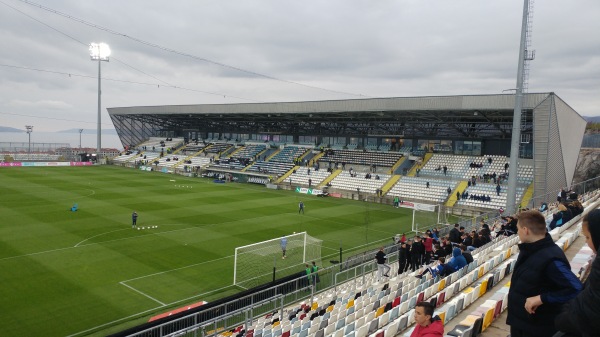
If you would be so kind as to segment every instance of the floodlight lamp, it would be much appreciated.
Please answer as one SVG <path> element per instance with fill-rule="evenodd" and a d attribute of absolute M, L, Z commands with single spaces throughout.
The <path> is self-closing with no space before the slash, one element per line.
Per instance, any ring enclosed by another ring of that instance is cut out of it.
<path fill-rule="evenodd" d="M 89 46 L 90 56 L 92 60 L 95 60 L 108 61 L 111 53 L 110 47 L 105 43 L 91 43 Z"/>

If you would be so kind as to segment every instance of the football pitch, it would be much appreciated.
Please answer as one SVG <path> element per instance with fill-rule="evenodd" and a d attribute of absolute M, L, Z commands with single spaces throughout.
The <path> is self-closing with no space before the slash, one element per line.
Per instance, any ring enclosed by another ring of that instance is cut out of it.
<path fill-rule="evenodd" d="M 413 211 L 384 205 L 342 199 L 313 197 L 288 191 L 271 190 L 259 185 L 230 183 L 218 184 L 207 178 L 191 178 L 110 166 L 42 168 L 0 168 L 0 210 L 3 218 L 0 224 L 0 336 L 81 336 L 110 334 L 147 321 L 151 316 L 195 302 L 210 301 L 239 292 L 240 288 L 233 286 L 234 248 L 303 231 L 321 240 L 324 267 L 330 266 L 329 259 L 338 259 L 340 245 L 344 250 L 344 258 L 353 255 L 351 248 L 390 240 L 394 234 L 410 231 Z M 138 212 L 138 225 L 146 230 L 131 229 L 131 213 Z M 298 214 L 298 203 L 304 201 L 306 214 Z M 75 213 L 69 210 L 76 202 L 79 208 Z"/>

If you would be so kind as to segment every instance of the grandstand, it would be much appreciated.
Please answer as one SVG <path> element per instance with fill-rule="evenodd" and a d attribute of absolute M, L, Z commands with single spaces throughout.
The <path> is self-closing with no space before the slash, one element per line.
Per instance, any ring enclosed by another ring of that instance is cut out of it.
<path fill-rule="evenodd" d="M 201 141 L 209 145 L 203 151 L 215 154 L 228 155 L 236 143 L 261 143 L 272 148 L 284 145 L 284 150 L 243 170 L 251 172 L 285 176 L 293 167 L 293 159 L 310 154 L 301 144 L 314 144 L 314 151 L 331 148 L 334 153 L 327 153 L 319 159 L 321 163 L 347 162 L 355 165 L 380 166 L 394 170 L 396 164 L 408 170 L 421 160 L 424 164 L 419 173 L 444 179 L 448 177 L 435 170 L 438 165 L 447 166 L 450 178 L 461 180 L 476 175 L 503 173 L 506 159 L 509 155 L 515 96 L 510 94 L 480 95 L 362 99 L 325 101 L 128 107 L 108 108 L 109 114 L 123 144 L 142 144 L 154 137 Z M 522 119 L 522 140 L 519 150 L 519 182 L 525 185 L 533 183 L 531 203 L 535 205 L 552 200 L 552 193 L 571 184 L 586 121 L 555 93 L 529 93 L 524 96 Z M 468 166 L 472 162 L 483 163 L 483 167 L 473 168 Z M 360 173 L 366 173 L 365 168 L 354 168 Z M 435 154 L 432 158 L 425 158 L 430 153 Z M 492 157 L 492 163 L 488 165 L 487 159 Z M 408 158 L 401 163 L 403 155 Z"/>

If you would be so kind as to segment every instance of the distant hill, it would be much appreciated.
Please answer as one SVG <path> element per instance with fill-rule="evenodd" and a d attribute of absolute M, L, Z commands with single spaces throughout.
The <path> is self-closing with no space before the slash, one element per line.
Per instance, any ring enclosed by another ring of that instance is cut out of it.
<path fill-rule="evenodd" d="M 79 130 L 81 129 L 69 129 L 67 130 L 57 131 L 57 133 L 79 133 Z M 112 134 L 117 135 L 116 130 L 112 129 L 102 129 L 102 134 Z M 82 135 L 83 134 L 96 134 L 97 130 L 95 129 L 83 129 Z"/>
<path fill-rule="evenodd" d="M 0 126 L 0 132 L 25 132 L 25 130 L 13 128 L 11 127 Z"/>
<path fill-rule="evenodd" d="M 588 122 L 599 123 L 600 123 L 600 116 L 584 116 L 583 118 Z"/>

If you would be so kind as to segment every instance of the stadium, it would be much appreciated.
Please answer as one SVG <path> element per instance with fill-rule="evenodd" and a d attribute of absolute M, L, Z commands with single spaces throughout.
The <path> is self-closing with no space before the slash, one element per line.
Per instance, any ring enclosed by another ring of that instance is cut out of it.
<path fill-rule="evenodd" d="M 376 337 L 412 336 L 429 325 L 422 323 L 424 304 L 435 312 L 439 336 L 506 336 L 506 316 L 515 312 L 515 295 L 522 297 L 528 315 L 547 308 L 541 296 L 528 297 L 511 290 L 530 281 L 534 272 L 544 285 L 525 284 L 535 296 L 551 277 L 538 271 L 542 254 L 533 236 L 552 250 L 561 275 L 573 273 L 568 287 L 586 280 L 595 258 L 587 214 L 600 207 L 600 176 L 581 182 L 577 163 L 587 121 L 554 92 L 528 93 L 529 62 L 536 56 L 531 47 L 531 4 L 524 3 L 516 89 L 510 94 L 362 98 L 364 95 L 326 89 L 308 72 L 291 81 L 170 49 L 31 2 L 27 4 L 138 43 L 223 68 L 228 81 L 211 83 L 215 89 L 236 87 L 231 73 L 241 71 L 255 89 L 234 95 L 181 87 L 154 76 L 113 57 L 116 62 L 161 82 L 157 84 L 108 77 L 118 92 L 123 82 L 163 91 L 175 89 L 213 95 L 213 102 L 251 101 L 255 103 L 163 105 L 164 97 L 149 97 L 150 90 L 127 90 L 127 101 L 120 94 L 109 104 L 150 105 L 107 108 L 108 114 L 125 151 L 101 147 L 101 66 L 108 59 L 108 44 L 90 44 L 90 58 L 98 63 L 97 149 L 82 147 L 79 127 L 79 148 L 59 143 L 31 143 L 32 124 L 26 125 L 29 142 L 2 143 L 0 208 L 4 221 L 0 224 L 1 312 L 3 336 L 53 336 Z M 424 70 L 436 72 L 430 60 L 425 68 L 413 69 L 405 57 L 392 82 L 380 76 L 377 85 L 413 95 L 433 92 L 432 84 L 448 77 L 450 73 L 424 75 Z M 169 26 L 186 26 L 180 10 L 169 25 L 159 25 L 169 11 L 160 11 L 161 20 L 152 20 L 134 3 L 136 16 L 128 18 L 128 26 L 136 26 L 137 16 L 159 28 L 175 43 L 174 35 L 193 35 L 167 32 Z M 392 39 L 374 31 L 383 44 L 404 47 L 413 45 L 387 23 L 384 30 L 394 32 Z M 353 36 L 348 51 L 333 43 L 348 59 L 357 47 L 374 56 L 381 52 Z M 494 64 L 471 50 L 456 73 L 470 71 L 475 59 L 485 59 L 486 68 Z M 87 75 L 3 64 L 14 69 L 80 77 Z M 288 96 L 283 85 L 300 86 L 318 95 Z M 397 84 L 414 86 L 410 71 L 426 81 L 426 91 L 408 89 Z M 381 63 L 385 75 L 399 64 L 375 61 L 369 56 L 363 66 Z M 232 36 L 231 23 L 225 23 L 227 39 L 218 39 L 222 55 L 231 54 L 222 43 Z M 194 12 L 193 21 L 204 22 L 213 36 L 218 26 Z M 204 78 L 196 63 L 192 71 L 183 71 L 187 80 Z M 313 100 L 262 103 L 275 97 L 300 97 Z M 307 62 L 306 47 L 301 42 L 297 61 Z M 261 54 L 277 42 L 262 32 L 260 38 L 268 42 Z M 256 79 L 274 81 L 282 88 L 264 87 Z M 57 28 L 38 22 L 83 45 L 87 45 Z M 487 34 L 484 41 L 500 44 L 500 36 Z M 46 106 L 72 107 L 68 103 L 41 101 Z M 528 213 L 539 219 L 536 229 L 526 221 Z M 14 99 L 13 106 L 44 106 Z M 320 100 L 316 97 L 357 97 L 361 99 Z M 504 84 L 505 69 L 490 89 Z M 319 68 L 343 59 L 330 56 Z M 77 87 L 71 87 L 69 101 L 77 100 Z M 435 54 L 450 61 L 451 49 Z M 482 24 L 469 18 L 469 30 Z M 288 34 L 277 28 L 277 34 L 291 41 Z M 180 72 L 166 67 L 171 79 Z M 539 330 L 552 328 L 544 319 Z M 125 58 L 127 48 L 115 43 Z M 453 33 L 445 28 L 440 41 Z M 491 17 L 503 17 L 495 7 Z M 252 53 L 242 53 L 252 65 Z M 364 30 L 357 19 L 349 23 Z M 146 59 L 157 61 L 158 52 Z M 537 297 L 541 303 L 527 307 Z M 421 43 L 428 35 L 417 34 Z M 128 13 L 121 3 L 118 12 Z M 470 37 L 469 48 L 478 41 Z"/>
<path fill-rule="evenodd" d="M 412 333 L 415 302 L 430 300 L 455 336 L 470 336 L 469 331 L 485 331 L 506 307 L 506 286 L 501 286 L 514 267 L 518 237 L 499 235 L 473 252 L 474 263 L 450 276 L 416 279 L 411 271 L 397 272 L 397 235 L 414 235 L 436 227 L 442 237 L 456 221 L 469 230 L 477 230 L 482 223 L 500 226 L 506 222 L 501 213 L 507 202 L 507 166 L 512 132 L 514 95 L 478 95 L 470 96 L 387 98 L 330 101 L 107 108 L 126 151 L 103 160 L 106 165 L 82 165 L 65 162 L 13 162 L 1 171 L 5 188 L 2 201 L 6 224 L 4 228 L 6 243 L 0 263 L 7 274 L 3 295 L 12 306 L 3 308 L 7 320 L 6 335 L 201 336 L 391 336 Z M 589 211 L 597 206 L 598 191 L 585 184 L 572 185 L 573 174 L 586 122 L 555 93 L 526 94 L 523 107 L 516 201 L 520 209 L 551 205 L 544 211 L 549 220 L 557 210 L 556 193 L 567 186 Z M 550 233 L 565 251 L 583 240 L 575 241 L 581 230 L 577 217 Z M 378 280 L 373 255 L 383 245 L 392 263 L 392 277 L 386 281 Z M 574 272 L 590 264 L 580 256 L 572 262 Z M 470 305 L 487 294 L 492 297 L 472 312 Z M 319 269 L 316 275 L 304 270 L 313 260 Z M 131 227 L 131 212 L 139 214 L 136 227 Z M 306 214 L 298 211 L 299 201 L 306 205 Z M 17 318 L 37 316 L 26 324 Z M 286 247 L 282 257 L 281 239 L 286 237 Z M 38 318 L 39 310 L 50 313 Z"/>

